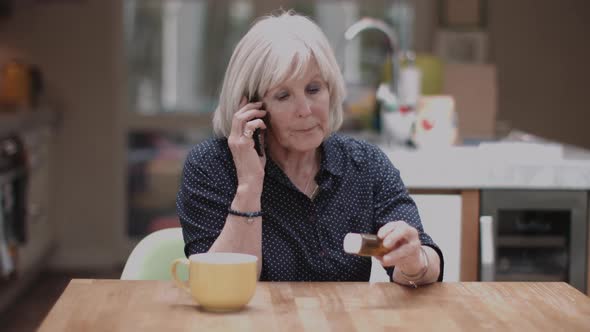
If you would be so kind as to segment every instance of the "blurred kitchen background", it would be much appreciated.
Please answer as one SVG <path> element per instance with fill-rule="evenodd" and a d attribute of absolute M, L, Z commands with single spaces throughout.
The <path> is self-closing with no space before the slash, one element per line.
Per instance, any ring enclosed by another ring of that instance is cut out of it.
<path fill-rule="evenodd" d="M 329 37 L 347 82 L 346 119 L 342 131 L 375 142 L 387 150 L 419 204 L 423 218 L 431 220 L 435 240 L 446 243 L 451 280 L 565 280 L 585 293 L 588 289 L 588 237 L 590 177 L 590 110 L 588 104 L 590 69 L 590 2 L 585 0 L 372 0 L 368 1 L 294 0 L 0 0 L 0 212 L 0 319 L 13 329 L 31 329 L 43 318 L 70 277 L 118 277 L 133 246 L 148 233 L 179 225 L 174 202 L 184 159 L 192 146 L 212 135 L 211 118 L 225 69 L 233 48 L 255 18 L 281 8 L 291 8 L 314 19 Z M 394 45 L 381 30 L 363 29 L 363 23 L 382 23 L 395 34 Z M 515 158 L 519 165 L 500 163 Z M 366 21 L 348 29 L 364 17 L 374 19 Z M 448 228 L 439 221 L 454 219 Z"/>

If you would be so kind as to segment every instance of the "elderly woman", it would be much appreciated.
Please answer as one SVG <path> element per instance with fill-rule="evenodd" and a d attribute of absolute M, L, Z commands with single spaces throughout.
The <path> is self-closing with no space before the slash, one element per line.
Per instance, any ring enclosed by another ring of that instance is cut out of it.
<path fill-rule="evenodd" d="M 407 285 L 425 284 L 443 280 L 443 253 L 423 229 L 416 206 L 405 188 L 398 171 L 383 152 L 371 144 L 335 133 L 343 121 L 342 103 L 345 92 L 342 76 L 329 43 L 320 28 L 308 18 L 289 12 L 260 19 L 239 42 L 233 53 L 226 72 L 219 101 L 213 120 L 214 131 L 219 135 L 196 146 L 187 157 L 177 200 L 177 207 L 183 230 L 186 256 L 206 252 L 239 252 L 258 256 L 259 280 L 278 281 L 369 281 L 372 259 L 343 252 L 343 239 L 348 232 L 378 234 L 389 252 L 377 258 L 385 268 L 392 281 Z M 256 138 L 260 138 L 260 155 L 255 148 Z"/>

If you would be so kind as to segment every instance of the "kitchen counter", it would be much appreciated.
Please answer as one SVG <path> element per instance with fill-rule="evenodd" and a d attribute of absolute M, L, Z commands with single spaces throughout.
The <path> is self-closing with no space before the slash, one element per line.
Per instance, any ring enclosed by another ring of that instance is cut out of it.
<path fill-rule="evenodd" d="M 498 142 L 481 144 L 477 146 L 457 146 L 434 149 L 410 150 L 397 147 L 380 146 L 399 170 L 406 186 L 411 189 L 537 189 L 590 190 L 590 152 L 574 147 L 552 143 Z"/>
<path fill-rule="evenodd" d="M 525 204 L 519 207 L 523 209 L 551 206 L 570 211 L 571 221 L 577 224 L 589 224 L 590 220 L 587 207 L 590 202 L 590 151 L 571 146 L 539 139 L 524 133 L 516 133 L 507 140 L 490 142 L 481 142 L 477 145 L 456 146 L 413 150 L 398 146 L 385 146 L 374 140 L 400 171 L 402 179 L 418 205 L 424 225 L 430 235 L 437 239 L 444 251 L 450 253 L 446 268 L 452 280 L 469 281 L 478 280 L 480 264 L 479 251 L 472 249 L 480 246 L 479 220 L 481 215 L 491 213 L 483 211 L 482 195 L 497 191 L 513 204 Z M 588 251 L 578 264 L 584 262 L 585 280 L 575 279 L 578 288 L 590 294 L 590 247 L 586 246 Z M 572 195 L 580 198 L 579 202 L 571 199 Z M 583 237 L 590 238 L 590 232 Z"/>

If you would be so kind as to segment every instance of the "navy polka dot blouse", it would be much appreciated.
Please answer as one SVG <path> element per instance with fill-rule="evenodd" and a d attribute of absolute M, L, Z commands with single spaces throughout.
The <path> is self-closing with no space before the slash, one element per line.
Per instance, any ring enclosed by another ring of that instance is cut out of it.
<path fill-rule="evenodd" d="M 348 232 L 365 233 L 376 233 L 380 227 L 390 221 L 403 220 L 417 229 L 422 244 L 432 247 L 440 256 L 440 269 L 439 282 L 442 278 L 444 265 L 442 252 L 429 236 L 424 232 L 416 205 L 409 195 L 400 177 L 399 172 L 384 153 L 374 145 L 338 134 L 333 134 L 322 143 L 321 165 L 316 180 L 320 188 L 313 200 L 298 190 L 276 163 L 267 159 L 261 204 L 264 215 L 262 229 L 262 269 L 260 279 L 264 281 L 369 281 L 371 269 L 371 258 L 346 254 L 343 250 L 343 239 Z M 222 230 L 237 188 L 236 171 L 226 138 L 212 138 L 196 146 L 189 154 L 185 163 L 179 192 L 177 198 L 177 208 L 183 231 L 186 255 L 207 252 Z M 391 279 L 393 268 L 386 268 Z"/>

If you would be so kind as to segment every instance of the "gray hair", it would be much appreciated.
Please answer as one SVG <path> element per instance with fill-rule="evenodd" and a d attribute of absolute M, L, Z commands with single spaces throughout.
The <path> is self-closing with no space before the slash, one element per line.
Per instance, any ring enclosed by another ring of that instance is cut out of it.
<path fill-rule="evenodd" d="M 297 14 L 291 10 L 277 15 L 264 16 L 257 21 L 240 41 L 235 48 L 226 71 L 219 100 L 219 104 L 214 113 L 213 120 L 213 127 L 216 135 L 228 137 L 230 133 L 233 115 L 238 109 L 240 101 L 244 95 L 250 100 L 256 94 L 261 97 L 270 89 L 283 82 L 295 77 L 301 77 L 305 72 L 307 66 L 313 61 L 317 62 L 322 77 L 327 83 L 330 94 L 330 102 L 329 123 L 331 132 L 338 130 L 342 124 L 343 118 L 342 103 L 346 93 L 344 81 L 333 51 L 324 33 L 311 19 Z"/>

